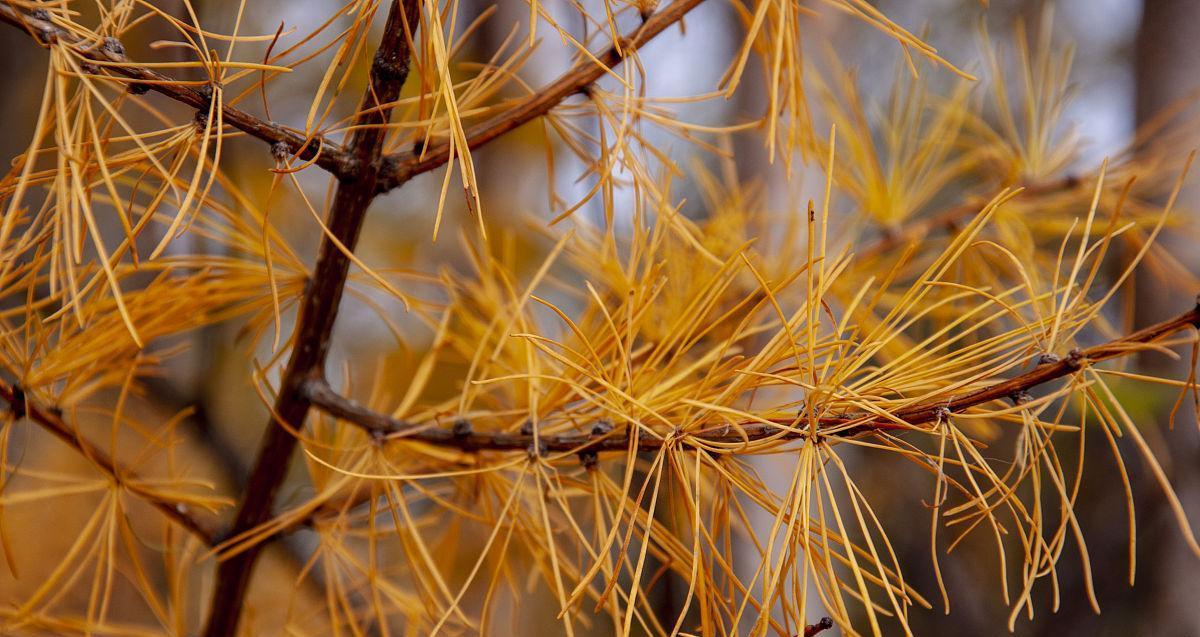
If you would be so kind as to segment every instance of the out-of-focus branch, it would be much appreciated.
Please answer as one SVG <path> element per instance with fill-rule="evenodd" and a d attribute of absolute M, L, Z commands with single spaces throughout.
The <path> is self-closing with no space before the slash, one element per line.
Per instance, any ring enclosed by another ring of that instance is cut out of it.
<path fill-rule="evenodd" d="M 584 90 L 631 54 L 652 40 L 669 27 L 681 21 L 685 15 L 700 4 L 704 0 L 677 0 L 661 10 L 646 17 L 640 26 L 629 33 L 593 59 L 582 59 L 557 79 L 503 112 L 466 131 L 467 146 L 473 150 L 545 114 L 571 96 Z M 387 167 L 379 185 L 382 192 L 394 189 L 416 176 L 436 169 L 449 161 L 451 150 L 450 142 L 441 142 L 421 151 L 387 155 Z"/>
<path fill-rule="evenodd" d="M 193 516 L 184 503 L 166 499 L 152 490 L 141 486 L 141 478 L 132 470 L 121 466 L 116 459 L 77 433 L 76 429 L 66 423 L 57 411 L 31 400 L 21 388 L 0 381 L 0 398 L 6 402 L 10 410 L 19 417 L 26 417 L 81 453 L 96 467 L 126 491 L 145 501 L 171 520 L 187 530 L 209 546 L 215 545 L 216 532 L 208 524 Z"/>
<path fill-rule="evenodd" d="M 19 8 L 10 0 L 0 0 L 0 20 L 27 33 L 41 44 L 49 46 L 67 46 L 85 59 L 104 63 L 104 69 L 121 75 L 131 80 L 128 85 L 131 91 L 153 91 L 189 106 L 207 111 L 212 97 L 211 87 L 194 88 L 184 82 L 141 66 L 127 57 L 124 46 L 118 39 L 110 37 L 98 42 L 88 41 L 55 24 L 49 12 L 44 10 L 26 11 Z M 245 111 L 229 105 L 221 105 L 222 121 L 249 135 L 274 145 L 281 145 L 302 161 L 315 159 L 315 164 L 339 177 L 347 176 L 355 170 L 354 162 L 347 151 L 319 137 L 307 137 L 272 122 L 265 121 Z"/>
<path fill-rule="evenodd" d="M 1117 339 L 1082 350 L 1074 350 L 1065 359 L 1043 362 L 1027 372 L 974 391 L 929 401 L 896 410 L 891 417 L 871 415 L 821 417 L 818 423 L 818 431 L 830 437 L 850 437 L 888 430 L 909 430 L 971 407 L 1002 399 L 1022 399 L 1026 392 L 1045 383 L 1074 374 L 1090 364 L 1135 353 L 1150 344 L 1191 327 L 1200 328 L 1200 301 L 1198 297 L 1196 307 L 1175 317 Z M 480 450 L 578 453 L 586 459 L 598 452 L 628 450 L 632 444 L 627 433 L 596 426 L 589 434 L 542 434 L 535 437 L 532 432 L 512 433 L 474 431 L 466 420 L 460 420 L 451 428 L 415 424 L 372 411 L 338 394 L 322 379 L 310 379 L 304 385 L 304 392 L 312 404 L 334 417 L 361 427 L 381 440 L 413 440 L 471 451 Z M 733 444 L 770 438 L 787 439 L 809 435 L 794 429 L 781 429 L 793 424 L 793 420 L 773 419 L 775 424 L 757 422 L 681 433 L 683 437 L 700 443 Z M 647 451 L 662 447 L 666 440 L 642 435 L 636 442 L 638 450 Z"/>
<path fill-rule="evenodd" d="M 192 414 L 186 420 L 199 444 L 217 467 L 224 480 L 236 490 L 240 492 L 241 485 L 245 482 L 248 469 L 238 456 L 237 450 L 220 432 L 216 424 L 211 420 L 208 408 L 203 399 L 195 399 L 182 395 L 175 385 L 161 376 L 148 376 L 138 380 L 146 391 L 146 399 L 160 409 L 175 411 L 190 409 Z"/>
<path fill-rule="evenodd" d="M 979 212 L 981 204 L 969 203 L 948 208 L 929 217 L 917 220 L 896 231 L 885 232 L 880 238 L 855 253 L 856 258 L 865 260 L 877 257 L 909 242 L 919 242 L 933 232 L 941 230 L 953 230 L 969 217 Z M 1033 183 L 1023 186 L 1023 192 L 1027 194 L 1047 194 L 1071 190 L 1079 186 L 1081 182 L 1080 178 L 1074 175 L 1069 175 L 1049 181 Z"/>

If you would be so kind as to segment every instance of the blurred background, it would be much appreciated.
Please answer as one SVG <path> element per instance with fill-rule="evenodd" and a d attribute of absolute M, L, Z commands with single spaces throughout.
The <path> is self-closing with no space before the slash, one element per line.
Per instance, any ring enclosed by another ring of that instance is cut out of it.
<path fill-rule="evenodd" d="M 1012 37 L 1016 23 L 1049 24 L 1055 47 L 1074 47 L 1073 90 L 1064 117 L 1082 143 L 1079 162 L 1089 167 L 1125 149 L 1141 123 L 1200 88 L 1200 1 L 1189 0 L 1063 0 L 1056 2 L 993 0 L 986 11 L 979 0 L 875 0 L 882 12 L 932 43 L 945 58 L 969 71 L 982 67 L 979 33 L 982 24 L 996 43 Z M 1041 586 L 1035 618 L 1018 620 L 1016 634 L 1034 636 L 1200 636 L 1200 563 L 1189 553 L 1155 484 L 1138 463 L 1130 463 L 1135 489 L 1140 489 L 1137 587 L 1126 585 L 1125 501 L 1118 482 L 1102 469 L 1088 473 L 1077 513 L 1088 540 L 1102 614 L 1095 616 L 1081 591 L 1077 563 L 1064 559 L 1060 607 L 1051 614 L 1052 591 Z M 150 385 L 143 419 L 155 423 L 192 407 L 185 425 L 196 446 L 195 463 L 232 493 L 245 479 L 266 415 L 249 379 L 246 346 L 237 323 L 204 328 Z M 576 180 L 583 167 L 567 159 L 547 178 L 540 134 L 530 126 L 473 156 L 489 222 L 500 242 L 536 241 L 520 228 L 518 217 L 550 208 L 548 187 L 568 202 L 579 198 L 590 184 Z M 430 270 L 462 268 L 466 255 L 455 233 L 476 223 L 461 205 L 451 206 L 443 240 L 429 242 L 442 175 L 439 171 L 375 203 L 358 253 L 369 263 L 434 264 Z M 672 30 L 642 50 L 657 66 L 647 93 L 652 96 L 687 95 L 711 90 L 742 40 L 741 27 L 725 3 L 708 2 L 687 19 L 688 38 Z M 913 611 L 913 631 L 923 635 L 1003 633 L 1009 611 L 1000 598 L 992 553 L 967 542 L 956 559 L 942 561 L 953 613 L 948 623 L 939 609 Z M 898 66 L 896 42 L 813 1 L 811 9 L 826 15 L 806 23 L 806 47 L 834 46 L 841 67 L 857 70 L 857 87 L 867 100 L 885 100 Z M 46 76 L 46 55 L 26 38 L 5 26 L 0 33 L 0 75 L 7 80 L 6 96 L 0 100 L 0 157 L 11 158 L 25 151 Z M 255 0 L 248 3 L 243 32 L 272 33 L 281 22 L 302 32 L 314 28 L 340 4 L 334 0 Z M 1195 435 L 1171 435 L 1152 439 L 1194 524 L 1200 523 L 1200 446 Z M 793 208 L 795 191 L 779 161 L 772 163 L 760 137 L 734 136 L 737 177 L 761 181 L 771 206 Z M 381 344 L 393 342 L 387 328 L 366 308 L 347 307 L 339 319 L 331 370 L 362 356 L 377 358 Z M 922 593 L 937 590 L 928 569 L 927 522 L 923 513 L 911 527 L 888 525 L 908 577 Z M 303 121 L 320 65 L 313 65 L 275 83 L 270 92 L 273 118 L 295 126 Z M 486 61 L 529 15 L 526 3 L 510 2 L 482 25 L 465 58 Z M 690 122 L 738 121 L 764 109 L 748 89 L 729 99 L 681 107 Z M 263 170 L 236 170 L 240 162 L 260 168 L 265 154 L 255 141 L 237 140 L 224 165 L 247 192 L 263 197 L 270 184 Z M 908 511 L 888 508 L 887 489 L 897 489 L 895 467 L 859 464 L 860 485 L 884 519 L 904 521 Z M 314 539 L 301 531 L 271 550 L 259 577 L 294 577 Z M 300 254 L 313 254 L 319 238 L 303 211 L 290 214 L 286 203 L 271 214 Z M 1180 311 L 1180 298 L 1156 298 L 1152 284 L 1141 287 L 1135 320 L 1142 325 Z M 11 514 L 9 533 L 40 532 L 78 524 L 43 510 Z M 229 0 L 192 0 L 204 27 L 229 33 L 233 17 Z M 561 74 L 569 60 L 537 52 L 522 74 L 534 86 Z M 717 171 L 722 169 L 683 140 L 665 136 L 659 141 L 683 166 L 695 161 Z M 429 338 L 427 331 L 413 329 L 411 350 L 387 353 L 388 365 L 404 366 L 418 359 Z M 1200 251 L 1185 233 L 1166 239 L 1193 273 L 1200 271 Z M 1133 405 L 1139 418 L 1164 423 L 1170 402 L 1147 399 Z M 171 54 L 171 49 L 150 52 L 156 34 L 143 30 L 144 42 L 126 42 L 136 60 Z M 318 202 L 329 182 L 320 172 L 301 173 L 305 187 Z M 262 610 L 257 625 L 270 625 L 273 611 L 269 594 L 253 602 Z M 1179 208 L 1200 211 L 1200 190 L 1186 190 Z M 473 16 L 491 4 L 483 0 L 462 0 L 462 16 Z M 183 18 L 185 8 L 174 0 L 155 0 L 158 8 Z M 48 532 L 43 548 L 50 555 L 70 540 Z M 303 498 L 305 485 L 296 479 L 282 500 Z M 654 601 L 667 611 L 680 601 L 669 591 Z M 0 587 L 24 590 L 30 583 L 2 576 Z M 602 218 L 598 201 L 576 213 Z M 690 214 L 703 215 L 702 197 L 693 195 Z M 1107 454 L 1098 436 L 1086 453 Z M 1159 356 L 1141 362 L 1149 367 L 1166 365 Z M 62 465 L 82 462 L 69 453 L 62 453 Z M 761 461 L 764 474 L 771 475 L 770 459 Z M 57 450 L 53 441 L 30 442 Z"/>

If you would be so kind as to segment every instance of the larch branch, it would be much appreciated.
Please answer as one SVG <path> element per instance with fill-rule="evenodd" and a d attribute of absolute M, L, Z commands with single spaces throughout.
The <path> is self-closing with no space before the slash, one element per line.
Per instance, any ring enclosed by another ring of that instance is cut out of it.
<path fill-rule="evenodd" d="M 889 417 L 870 415 L 820 417 L 817 429 L 832 437 L 853 437 L 879 431 L 909 430 L 940 419 L 946 415 L 993 401 L 1022 396 L 1033 388 L 1078 372 L 1089 364 L 1120 357 L 1142 350 L 1146 346 L 1191 327 L 1200 328 L 1200 302 L 1199 298 L 1196 307 L 1173 318 L 1113 340 L 1082 350 L 1074 350 L 1064 359 L 1043 363 L 1024 373 L 964 394 L 931 400 L 897 410 Z M 471 451 L 483 450 L 506 451 L 518 450 L 591 454 L 608 451 L 628 451 L 631 443 L 626 432 L 601 428 L 587 434 L 542 434 L 475 431 L 461 422 L 453 429 L 408 422 L 373 411 L 335 392 L 323 379 L 309 379 L 304 386 L 305 394 L 313 405 L 332 416 L 362 428 L 380 440 L 413 440 Z M 681 435 L 698 443 L 735 444 L 770 438 L 789 439 L 809 435 L 790 428 L 793 419 L 773 419 L 775 424 L 757 422 L 685 432 Z M 637 448 L 645 452 L 659 448 L 665 443 L 662 439 L 642 435 L 637 441 Z"/>
<path fill-rule="evenodd" d="M 83 58 L 104 63 L 104 69 L 128 78 L 131 90 L 150 90 L 189 106 L 207 111 L 213 93 L 195 88 L 177 79 L 141 66 L 127 57 L 124 46 L 118 39 L 109 37 L 100 42 L 91 42 L 56 25 L 47 11 L 30 12 L 16 8 L 10 0 L 3 0 L 0 4 L 0 20 L 20 29 L 44 45 L 68 46 Z M 266 121 L 236 107 L 222 104 L 222 122 L 272 145 L 281 144 L 293 155 L 304 161 L 315 159 L 316 164 L 338 177 L 347 176 L 355 170 L 348 151 L 319 137 L 307 137 L 273 122 Z"/>
<path fill-rule="evenodd" d="M 270 519 L 277 490 L 284 482 L 297 442 L 288 427 L 301 427 L 311 405 L 302 388 L 307 379 L 323 376 L 330 340 L 351 263 L 344 250 L 354 250 L 369 205 L 377 194 L 383 144 L 392 108 L 409 74 L 412 32 L 418 24 L 420 0 L 392 0 L 381 41 L 376 52 L 347 151 L 355 169 L 338 180 L 327 224 L 330 235 L 321 241 L 317 261 L 300 305 L 293 350 L 281 381 L 272 419 L 267 424 L 255 465 L 248 480 L 243 499 L 229 535 L 233 537 Z M 257 544 L 219 564 L 205 635 L 213 637 L 235 635 L 254 565 L 264 544 Z"/>
<path fill-rule="evenodd" d="M 649 42 L 669 27 L 681 21 L 685 15 L 700 4 L 704 0 L 677 0 L 661 10 L 650 15 L 634 30 L 603 52 L 595 56 L 596 60 L 582 59 L 557 79 L 505 111 L 466 131 L 467 146 L 474 150 L 545 114 L 571 96 L 584 90 L 635 51 Z M 449 161 L 451 151 L 450 142 L 441 142 L 420 152 L 407 152 L 388 155 L 386 173 L 380 183 L 381 192 L 394 189 L 416 176 L 436 169 Z"/>
<path fill-rule="evenodd" d="M 145 501 L 168 518 L 181 526 L 209 546 L 214 546 L 217 534 L 209 525 L 192 515 L 183 503 L 165 499 L 151 490 L 139 486 L 141 479 L 136 472 L 119 464 L 117 460 L 93 443 L 79 435 L 75 428 L 66 423 L 57 410 L 44 406 L 33 400 L 20 388 L 0 381 L 0 398 L 6 402 L 11 412 L 20 417 L 26 417 L 82 454 L 96 467 L 126 491 Z"/>

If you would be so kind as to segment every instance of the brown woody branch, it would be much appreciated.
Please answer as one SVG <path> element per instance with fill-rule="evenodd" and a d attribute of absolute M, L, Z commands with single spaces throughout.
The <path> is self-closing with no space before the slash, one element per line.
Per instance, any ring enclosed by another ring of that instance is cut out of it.
<path fill-rule="evenodd" d="M 679 22 L 704 0 L 677 0 L 664 8 L 646 17 L 638 28 L 621 38 L 620 47 L 615 43 L 603 52 L 595 56 L 597 61 L 583 58 L 560 77 L 517 104 L 466 132 L 467 146 L 474 150 L 545 114 L 571 96 L 585 90 L 607 72 L 618 65 L 629 55 L 646 44 L 669 27 Z M 450 142 L 444 141 L 423 150 L 388 155 L 386 173 L 380 181 L 380 188 L 383 193 L 400 186 L 415 176 L 434 170 L 450 161 Z"/>
<path fill-rule="evenodd" d="M 207 113 L 212 99 L 212 87 L 207 85 L 198 89 L 170 76 L 142 67 L 127 57 L 124 45 L 116 38 L 108 37 L 99 42 L 89 41 L 56 25 L 46 10 L 25 11 L 14 7 L 8 0 L 0 4 L 0 20 L 24 31 L 43 45 L 49 46 L 58 45 L 69 47 L 84 59 L 104 63 L 103 68 L 127 78 L 129 90 L 136 92 L 152 91 Z M 315 159 L 316 164 L 338 177 L 347 176 L 355 170 L 353 159 L 347 151 L 319 137 L 307 137 L 272 122 L 265 121 L 241 109 L 223 104 L 221 108 L 223 122 L 249 135 L 274 145 L 281 145 L 291 154 L 304 161 Z"/>
<path fill-rule="evenodd" d="M 228 105 L 222 105 L 222 121 L 254 137 L 283 147 L 301 159 L 312 160 L 339 180 L 327 226 L 335 241 L 326 236 L 301 306 L 293 351 L 283 378 L 274 411 L 229 536 L 237 535 L 268 520 L 276 494 L 284 480 L 296 442 L 285 426 L 302 423 L 311 405 L 305 386 L 312 378 L 321 378 L 331 334 L 350 264 L 338 243 L 353 250 L 369 203 L 380 193 L 396 187 L 413 176 L 436 168 L 448 161 L 449 147 L 430 149 L 419 158 L 383 157 L 382 149 L 389 117 L 409 72 L 410 32 L 417 24 L 419 1 L 393 1 L 351 139 L 345 149 L 303 136 Z M 213 87 L 192 88 L 183 82 L 137 65 L 126 56 L 124 44 L 112 37 L 96 43 L 59 27 L 45 10 L 26 11 L 5 0 L 0 3 L 0 20 L 22 29 L 43 45 L 68 45 L 76 54 L 128 79 L 131 92 L 151 90 L 198 109 L 210 109 Z M 582 90 L 624 59 L 615 45 L 593 62 L 582 63 L 538 94 L 469 132 L 469 144 L 474 149 L 544 114 L 571 95 Z M 213 636 L 235 634 L 254 564 L 262 548 L 261 543 L 219 564 L 205 635 Z M 642 26 L 622 41 L 624 52 L 636 49 L 679 20 L 702 0 L 680 0 L 644 20 Z M 35 419 L 97 461 L 110 474 L 128 479 L 132 475 L 73 435 L 69 427 L 40 408 Z M 217 538 L 169 503 L 151 502 L 210 543 Z"/>
<path fill-rule="evenodd" d="M 409 30 L 417 26 L 418 0 L 393 0 L 382 40 L 370 73 L 370 84 L 363 99 L 347 151 L 352 170 L 340 175 L 327 226 L 337 242 L 327 237 L 322 241 L 318 260 L 301 305 L 294 346 L 267 429 L 236 520 L 228 535 L 234 537 L 269 520 L 275 494 L 284 481 L 297 441 L 281 423 L 296 426 L 303 422 L 312 404 L 305 387 L 313 379 L 322 378 L 329 341 L 348 272 L 349 260 L 337 243 L 353 251 L 368 207 L 375 196 L 447 161 L 406 170 L 406 164 L 384 157 L 382 150 L 390 115 L 409 72 Z M 220 564 L 205 636 L 210 637 L 234 634 L 254 563 L 262 547 L 259 543 Z M 509 111 L 509 117 L 472 135 L 472 147 L 481 146 L 543 113 L 599 77 L 605 69 L 594 64 L 552 84 L 537 97 Z M 626 50 L 639 47 L 679 19 L 702 0 L 678 0 L 661 12 L 650 16 L 626 43 Z M 600 58 L 607 66 L 615 65 L 623 58 L 611 51 Z"/>
<path fill-rule="evenodd" d="M 339 177 L 327 223 L 330 234 L 321 241 L 317 261 L 300 306 L 293 350 L 280 384 L 279 392 L 239 509 L 229 535 L 236 536 L 269 520 L 276 494 L 285 479 L 297 442 L 289 429 L 303 424 L 311 404 L 301 388 L 308 379 L 323 376 L 330 340 L 351 263 L 344 250 L 354 250 L 368 207 L 377 194 L 383 144 L 392 108 L 409 74 L 412 32 L 418 24 L 420 0 L 392 0 L 383 32 L 370 72 L 368 86 L 363 97 L 347 151 L 356 170 Z M 235 635 L 253 567 L 264 545 L 260 543 L 220 563 L 205 633 L 209 637 Z"/>
<path fill-rule="evenodd" d="M 164 498 L 150 490 L 139 486 L 140 478 L 134 471 L 120 466 L 114 458 L 78 433 L 76 429 L 65 422 L 57 410 L 44 406 L 33 400 L 19 387 L 0 381 L 0 398 L 6 402 L 11 412 L 18 418 L 27 417 L 41 427 L 78 451 L 123 489 L 148 503 L 168 518 L 187 530 L 209 546 L 215 545 L 216 532 L 207 524 L 192 515 L 184 504 Z"/>
<path fill-rule="evenodd" d="M 1066 359 L 1045 361 L 1028 371 L 1004 381 L 955 397 L 932 400 L 896 410 L 892 418 L 870 415 L 820 417 L 817 430 L 830 436 L 849 437 L 887 430 L 909 430 L 956 412 L 993 401 L 1007 399 L 1022 400 L 1028 391 L 1045 383 L 1076 373 L 1088 365 L 1139 351 L 1147 345 L 1191 327 L 1200 328 L 1200 301 L 1198 297 L 1196 307 L 1173 318 L 1111 341 L 1082 350 L 1073 350 Z M 587 434 L 541 434 L 535 438 L 532 433 L 475 432 L 462 419 L 452 428 L 415 424 L 372 411 L 338 394 L 322 379 L 311 379 L 304 384 L 305 393 L 312 404 L 330 415 L 360 427 L 381 440 L 413 440 L 471 451 L 479 450 L 580 453 L 584 458 L 598 452 L 630 450 L 628 434 L 599 427 Z M 809 435 L 780 427 L 792 425 L 792 419 L 777 419 L 774 424 L 747 423 L 684 433 L 686 437 L 702 443 L 733 444 L 769 438 L 790 439 Z M 635 446 L 643 452 L 660 448 L 665 442 L 661 439 L 642 435 Z"/>

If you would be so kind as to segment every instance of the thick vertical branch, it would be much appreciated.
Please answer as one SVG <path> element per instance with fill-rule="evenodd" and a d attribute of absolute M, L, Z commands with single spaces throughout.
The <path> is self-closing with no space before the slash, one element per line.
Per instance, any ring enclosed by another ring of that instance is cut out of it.
<path fill-rule="evenodd" d="M 392 0 L 383 36 L 371 68 L 369 82 L 347 151 L 353 169 L 339 178 L 328 222 L 330 233 L 349 250 L 355 246 L 368 207 L 377 192 L 383 143 L 392 107 L 407 77 L 410 64 L 410 31 L 417 23 L 419 8 L 418 0 Z M 301 304 L 294 349 L 283 377 L 274 409 L 276 419 L 300 427 L 311 405 L 301 388 L 307 379 L 321 377 L 350 262 L 347 256 L 328 236 L 322 241 L 315 268 Z M 275 420 L 269 422 L 230 535 L 237 535 L 270 519 L 275 496 L 284 479 L 298 441 Z M 234 635 L 254 565 L 262 547 L 261 543 L 219 564 L 205 636 L 212 637 Z"/>

